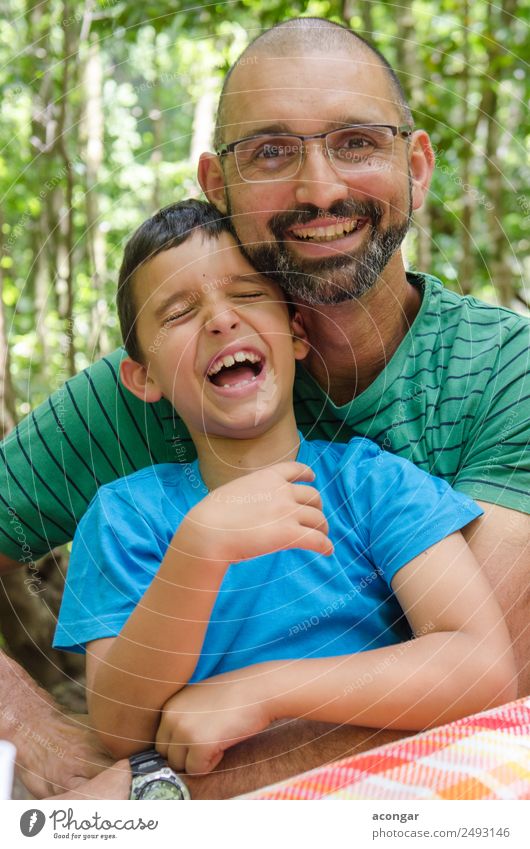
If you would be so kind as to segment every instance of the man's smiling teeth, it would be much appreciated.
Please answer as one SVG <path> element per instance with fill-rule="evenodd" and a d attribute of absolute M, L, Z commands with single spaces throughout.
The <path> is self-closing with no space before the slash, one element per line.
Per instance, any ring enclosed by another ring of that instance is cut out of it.
<path fill-rule="evenodd" d="M 363 219 L 350 219 L 349 221 L 337 222 L 331 225 L 323 226 L 307 227 L 300 230 L 293 228 L 290 230 L 297 239 L 311 239 L 317 241 L 330 241 L 342 237 L 356 229 L 362 223 Z"/>
<path fill-rule="evenodd" d="M 211 378 L 223 368 L 229 368 L 238 363 L 250 362 L 251 363 L 257 363 L 261 362 L 261 357 L 258 355 L 248 351 L 242 350 L 231 355 L 227 355 L 216 360 L 214 362 L 207 372 L 207 376 Z M 242 383 L 249 382 L 250 381 L 245 381 Z"/>

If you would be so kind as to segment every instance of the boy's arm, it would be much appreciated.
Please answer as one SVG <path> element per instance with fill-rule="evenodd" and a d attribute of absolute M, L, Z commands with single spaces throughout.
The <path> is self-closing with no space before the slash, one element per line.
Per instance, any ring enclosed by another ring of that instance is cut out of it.
<path fill-rule="evenodd" d="M 175 535 L 156 576 L 128 620 L 118 637 L 93 641 L 87 645 L 87 694 L 91 719 L 107 749 L 117 758 L 148 748 L 154 742 L 161 707 L 169 696 L 179 691 L 190 679 L 197 663 L 212 610 L 228 564 L 208 557 L 203 549 L 190 538 L 189 529 L 181 527 Z"/>
<path fill-rule="evenodd" d="M 197 504 L 182 521 L 158 571 L 117 638 L 92 641 L 87 644 L 87 687 L 91 719 L 110 752 L 119 758 L 147 747 L 154 742 L 162 708 L 167 699 L 186 685 L 195 670 L 217 594 L 229 565 L 285 548 L 307 548 L 319 553 L 332 553 L 318 492 L 311 487 L 295 485 L 295 481 L 311 481 L 315 476 L 309 467 L 297 462 L 285 462 L 253 473 L 220 487 Z M 271 495 L 256 518 L 254 496 L 265 492 Z M 251 568 L 242 563 L 238 568 Z"/>
<path fill-rule="evenodd" d="M 363 725 L 374 728 L 421 729 L 448 721 L 515 698 L 516 679 L 509 637 L 494 596 L 459 532 L 438 543 L 397 572 L 392 585 L 417 638 L 409 642 L 347 656 L 263 663 L 213 678 L 206 682 L 187 687 L 165 705 L 166 716 L 159 731 L 157 747 L 176 769 L 209 773 L 221 760 L 225 749 L 265 729 L 272 721 L 287 717 Z"/>

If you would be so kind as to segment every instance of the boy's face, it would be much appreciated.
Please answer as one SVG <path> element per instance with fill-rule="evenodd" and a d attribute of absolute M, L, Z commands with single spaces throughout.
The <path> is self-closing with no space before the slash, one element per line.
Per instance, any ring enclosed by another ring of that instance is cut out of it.
<path fill-rule="evenodd" d="M 278 285 L 257 273 L 240 252 L 234 239 L 225 232 L 215 240 L 198 232 L 178 247 L 160 253 L 135 272 L 133 287 L 137 314 L 137 335 L 144 357 L 143 365 L 128 359 L 122 363 L 122 380 L 133 393 L 150 403 L 166 396 L 181 416 L 191 433 L 206 433 L 218 436 L 249 438 L 263 432 L 291 410 L 295 358 L 301 359 L 308 353 L 305 341 L 293 337 L 293 331 L 304 338 L 303 328 L 297 318 L 290 321 L 284 297 Z"/>

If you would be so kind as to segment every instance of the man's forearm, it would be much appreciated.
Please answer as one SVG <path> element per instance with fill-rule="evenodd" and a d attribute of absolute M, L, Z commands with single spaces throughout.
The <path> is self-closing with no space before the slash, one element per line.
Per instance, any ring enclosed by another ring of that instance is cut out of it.
<path fill-rule="evenodd" d="M 60 792 L 94 776 L 111 762 L 97 742 L 93 733 L 87 725 L 85 716 L 67 717 L 49 695 L 37 685 L 17 663 L 0 652 L 0 737 L 13 742 L 17 750 L 17 765 L 24 783 L 33 795 L 38 798 Z"/>
<path fill-rule="evenodd" d="M 254 737 L 227 750 L 222 761 L 214 771 L 204 776 L 183 776 L 189 787 L 193 799 L 228 799 L 286 779 L 295 775 L 390 742 L 408 736 L 411 732 L 388 730 L 377 730 L 346 725 L 337 727 L 327 723 L 299 720 L 279 721 Z"/>
<path fill-rule="evenodd" d="M 34 748 L 36 728 L 41 728 L 41 733 L 45 733 L 46 724 L 57 710 L 50 695 L 42 690 L 18 664 L 4 653 L 0 651 L 0 737 L 15 743 L 19 762 L 24 766 L 31 757 L 31 752 Z"/>

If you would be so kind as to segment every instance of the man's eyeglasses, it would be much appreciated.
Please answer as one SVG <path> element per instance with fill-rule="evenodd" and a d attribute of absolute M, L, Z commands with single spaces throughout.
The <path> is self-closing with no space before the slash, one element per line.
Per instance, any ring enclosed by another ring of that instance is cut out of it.
<path fill-rule="evenodd" d="M 301 167 L 306 151 L 306 141 L 320 139 L 325 140 L 326 152 L 335 169 L 344 173 L 382 170 L 386 166 L 393 151 L 395 139 L 398 135 L 407 139 L 413 132 L 409 125 L 398 126 L 373 124 L 365 125 L 354 124 L 338 130 L 310 135 L 294 135 L 283 133 L 253 135 L 228 144 L 221 145 L 216 152 L 221 157 L 233 153 L 240 176 L 245 182 L 264 182 L 288 180 L 296 176 Z"/>

